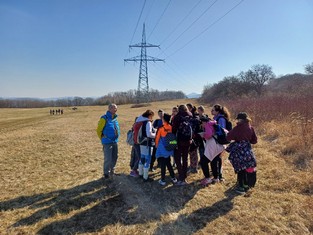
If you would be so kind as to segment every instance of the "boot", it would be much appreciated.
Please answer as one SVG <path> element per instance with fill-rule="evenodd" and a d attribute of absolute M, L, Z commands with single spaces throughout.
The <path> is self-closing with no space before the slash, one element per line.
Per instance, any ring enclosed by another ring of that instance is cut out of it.
<path fill-rule="evenodd" d="M 143 164 L 139 163 L 138 168 L 139 177 L 143 177 Z"/>
<path fill-rule="evenodd" d="M 148 177 L 149 168 L 143 168 L 143 181 L 145 182 L 149 182 L 153 181 L 153 179 Z"/>

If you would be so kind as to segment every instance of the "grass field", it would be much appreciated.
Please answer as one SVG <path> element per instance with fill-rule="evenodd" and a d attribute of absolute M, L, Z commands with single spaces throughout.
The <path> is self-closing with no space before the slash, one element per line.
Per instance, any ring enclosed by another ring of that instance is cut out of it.
<path fill-rule="evenodd" d="M 118 110 L 121 133 L 117 170 L 120 174 L 112 179 L 104 182 L 100 179 L 102 175 L 103 161 L 102 147 L 95 131 L 100 116 L 106 111 L 108 107 L 78 107 L 78 110 L 64 109 L 64 115 L 49 116 L 49 108 L 35 109 L 0 109 L 0 176 L 1 180 L 0 203 L 0 234 L 180 234 L 313 234 L 312 168 L 298 169 L 287 159 L 288 155 L 282 156 L 280 142 L 268 137 L 270 133 L 258 131 L 259 143 L 253 147 L 258 161 L 258 183 L 248 198 L 237 194 L 232 190 L 237 179 L 227 158 L 228 154 L 223 154 L 225 183 L 217 184 L 204 188 L 199 185 L 199 180 L 203 178 L 202 172 L 188 176 L 189 185 L 180 187 L 169 184 L 163 188 L 156 182 L 160 177 L 159 169 L 151 174 L 155 181 L 151 183 L 144 183 L 139 179 L 129 177 L 129 162 L 131 148 L 125 142 L 127 132 L 135 117 L 143 113 L 147 107 L 137 108 L 130 108 L 130 105 L 120 105 Z M 148 107 L 156 112 L 161 108 L 168 112 L 172 111 L 171 107 L 188 101 L 183 100 L 154 103 Z"/>

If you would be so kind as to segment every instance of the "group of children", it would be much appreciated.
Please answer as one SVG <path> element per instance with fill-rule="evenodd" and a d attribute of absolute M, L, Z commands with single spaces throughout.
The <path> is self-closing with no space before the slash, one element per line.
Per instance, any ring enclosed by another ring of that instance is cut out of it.
<path fill-rule="evenodd" d="M 132 128 L 133 134 L 133 144 L 130 165 L 131 169 L 130 176 L 137 177 L 142 177 L 144 182 L 154 181 L 149 176 L 149 171 L 152 171 L 155 159 L 157 159 L 158 166 L 161 170 L 161 178 L 158 183 L 163 186 L 166 185 L 166 169 L 169 171 L 171 182 L 176 185 L 181 186 L 187 184 L 187 177 L 188 173 L 197 173 L 199 165 L 201 167 L 204 177 L 200 182 L 204 186 L 214 183 L 220 182 L 224 180 L 222 173 L 222 160 L 221 155 L 225 148 L 229 155 L 229 159 L 232 164 L 237 175 L 237 186 L 236 191 L 240 193 L 244 193 L 254 186 L 256 179 L 256 161 L 252 150 L 251 145 L 257 143 L 257 137 L 251 124 L 251 120 L 245 112 L 239 113 L 236 118 L 236 125 L 233 129 L 230 120 L 230 114 L 226 107 L 216 104 L 212 107 L 211 111 L 212 119 L 206 114 L 203 106 L 196 107 L 191 104 L 182 105 L 172 108 L 172 114 L 165 113 L 162 109 L 158 111 L 159 118 L 153 122 L 154 112 L 148 109 L 143 114 L 136 118 Z M 226 138 L 230 143 L 228 146 L 217 143 L 216 138 L 216 127 L 217 125 L 223 128 L 227 134 Z M 176 137 L 175 149 L 169 149 L 167 145 L 168 133 L 173 133 Z M 173 167 L 176 166 L 177 172 L 177 178 L 176 176 Z M 212 172 L 212 178 L 210 174 L 209 164 Z M 171 162 L 171 157 L 174 157 L 174 163 Z M 188 165 L 188 155 L 190 163 Z"/>

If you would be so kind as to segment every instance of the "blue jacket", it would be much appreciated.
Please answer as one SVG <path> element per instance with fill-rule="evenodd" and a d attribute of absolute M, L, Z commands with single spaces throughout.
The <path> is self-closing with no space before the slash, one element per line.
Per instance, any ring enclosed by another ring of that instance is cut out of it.
<path fill-rule="evenodd" d="M 102 144 L 104 144 L 117 143 L 120 134 L 120 130 L 117 118 L 119 116 L 115 114 L 113 118 L 112 115 L 108 110 L 107 113 L 100 118 L 105 120 L 105 124 L 103 129 L 102 132 L 102 136 L 101 140 Z"/>

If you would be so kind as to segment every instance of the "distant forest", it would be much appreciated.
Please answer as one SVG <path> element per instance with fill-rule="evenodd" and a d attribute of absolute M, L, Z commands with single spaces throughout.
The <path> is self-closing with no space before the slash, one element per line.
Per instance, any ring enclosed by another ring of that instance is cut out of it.
<path fill-rule="evenodd" d="M 270 66 L 266 65 L 254 65 L 247 71 L 242 71 L 237 75 L 226 77 L 222 80 L 213 84 L 205 86 L 199 100 L 200 103 L 211 104 L 215 102 L 230 101 L 245 99 L 276 96 L 283 97 L 309 97 L 313 96 L 313 63 L 304 66 L 306 74 L 296 73 L 276 77 Z M 126 92 L 113 92 L 98 98 L 83 98 L 79 97 L 63 98 L 52 100 L 48 100 L 29 98 L 24 98 L 8 99 L 0 98 L 0 108 L 31 108 L 54 107 L 88 106 L 99 105 L 107 105 L 111 103 L 115 103 L 119 105 L 124 104 L 133 104 L 137 103 L 136 94 L 136 90 L 130 90 Z M 159 101 L 188 98 L 182 91 L 161 91 L 150 89 L 149 93 L 150 101 Z"/>
<path fill-rule="evenodd" d="M 84 106 L 107 105 L 111 103 L 122 104 L 132 104 L 137 102 L 136 90 L 130 90 L 126 92 L 113 92 L 101 97 L 97 98 L 91 98 L 73 97 L 48 100 L 32 98 L 26 98 L 4 99 L 0 98 L 0 108 L 31 108 L 54 107 L 61 107 Z M 169 100 L 176 99 L 182 99 L 187 97 L 182 91 L 161 91 L 150 89 L 149 94 L 150 100 L 155 101 Z"/>

